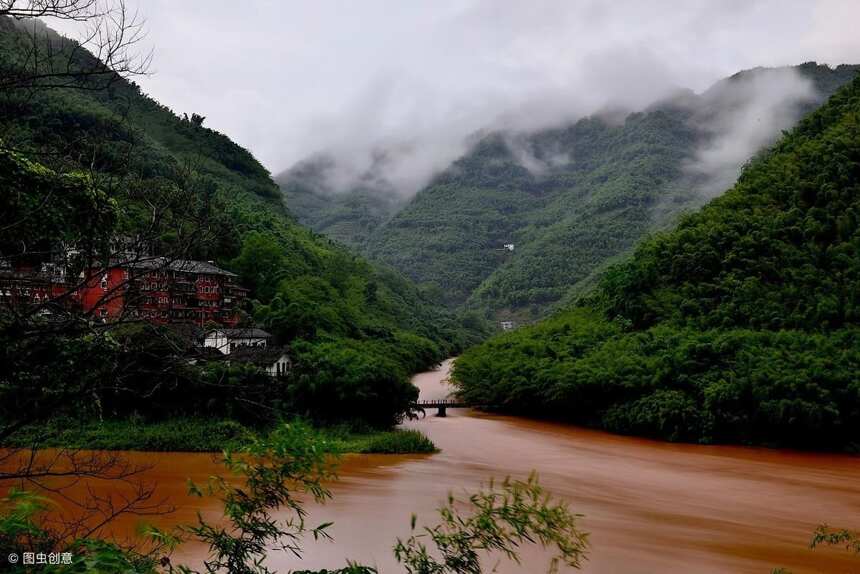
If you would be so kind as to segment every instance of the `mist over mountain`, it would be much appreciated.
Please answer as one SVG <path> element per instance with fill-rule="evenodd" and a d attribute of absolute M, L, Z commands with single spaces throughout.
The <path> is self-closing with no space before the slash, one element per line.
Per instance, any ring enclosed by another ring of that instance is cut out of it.
<path fill-rule="evenodd" d="M 411 138 L 406 134 L 374 142 L 352 145 L 348 134 L 324 151 L 315 152 L 277 176 L 282 183 L 295 182 L 317 194 L 329 195 L 369 191 L 410 198 L 488 134 L 503 133 L 511 152 L 524 167 L 537 176 L 570 160 L 563 150 L 542 150 L 543 158 L 536 157 L 529 140 L 531 135 L 568 124 L 587 116 L 600 118 L 610 124 L 622 123 L 629 114 L 669 105 L 689 108 L 699 129 L 713 134 L 713 139 L 689 167 L 690 171 L 715 178 L 719 185 L 730 185 L 733 180 L 724 178 L 727 170 L 734 175 L 740 163 L 777 133 L 797 120 L 800 107 L 816 100 L 815 89 L 810 79 L 788 68 L 749 70 L 717 83 L 698 96 L 692 90 L 669 86 L 631 95 L 622 85 L 614 86 L 615 92 L 598 96 L 589 88 L 590 102 L 586 105 L 579 96 L 550 105 L 543 96 L 493 118 L 476 119 L 470 113 L 472 131 L 455 136 L 440 136 L 439 147 L 423 131 L 427 127 L 418 122 Z M 362 124 L 375 119 L 355 111 L 363 126 L 349 127 L 350 120 L 345 117 L 343 129 L 348 132 L 360 130 L 372 135 L 372 126 Z"/>
<path fill-rule="evenodd" d="M 473 134 L 494 131 L 532 132 L 559 126 L 607 109 L 640 110 L 685 88 L 701 92 L 718 79 L 742 69 L 815 60 L 832 63 L 856 61 L 860 53 L 850 33 L 834 34 L 856 16 L 856 6 L 821 6 L 799 1 L 730 2 L 731 6 L 705 1 L 643 3 L 629 0 L 615 2 L 543 0 L 527 4 L 492 0 L 442 1 L 420 8 L 391 10 L 385 3 L 342 8 L 337 15 L 301 9 L 298 14 L 270 14 L 274 21 L 262 25 L 284 27 L 283 35 L 313 36 L 298 49 L 287 36 L 284 46 L 266 47 L 282 54 L 275 75 L 263 82 L 283 85 L 279 102 L 254 101 L 261 111 L 237 129 L 248 131 L 259 123 L 252 135 L 261 145 L 251 145 L 276 174 L 321 152 L 337 159 L 337 180 L 347 182 L 369 171 L 380 151 L 390 155 L 384 176 L 396 190 L 411 196 L 468 150 Z M 364 31 L 360 42 L 354 40 L 354 22 Z"/>
<path fill-rule="evenodd" d="M 538 131 L 505 130 L 472 134 L 470 149 L 409 200 L 407 191 L 397 190 L 385 176 L 387 155 L 380 153 L 375 164 L 359 177 L 361 184 L 345 189 L 337 187 L 337 160 L 330 156 L 325 164 L 306 162 L 277 178 L 290 208 L 303 223 L 391 264 L 455 306 L 467 303 L 500 316 L 527 320 L 540 315 L 584 289 L 603 266 L 632 247 L 641 236 L 672 221 L 676 213 L 696 207 L 731 186 L 743 164 L 856 74 L 857 66 L 828 67 L 811 63 L 796 67 L 750 69 L 724 79 L 700 94 L 681 89 L 634 112 L 608 104 L 601 113 Z M 502 248 L 513 242 L 514 252 Z"/>
<path fill-rule="evenodd" d="M 275 179 L 287 197 L 290 209 L 303 224 L 343 244 L 360 248 L 368 242 L 373 231 L 384 221 L 394 214 L 406 202 L 406 198 L 372 170 L 354 178 L 354 182 L 346 193 L 341 190 L 336 161 L 332 156 L 320 154 L 300 163 Z"/>
<path fill-rule="evenodd" d="M 569 308 L 540 323 L 497 336 L 458 357 L 452 379 L 466 399 L 474 403 L 499 405 L 500 410 L 556 417 L 622 433 L 703 443 L 737 442 L 810 448 L 821 441 L 835 448 L 853 449 L 858 440 L 858 387 L 855 373 L 860 365 L 860 260 L 857 255 L 860 244 L 860 187 L 860 78 L 856 77 L 766 151 L 748 162 L 735 185 L 672 228 L 640 242 L 632 256 L 607 271 L 596 289 Z"/>

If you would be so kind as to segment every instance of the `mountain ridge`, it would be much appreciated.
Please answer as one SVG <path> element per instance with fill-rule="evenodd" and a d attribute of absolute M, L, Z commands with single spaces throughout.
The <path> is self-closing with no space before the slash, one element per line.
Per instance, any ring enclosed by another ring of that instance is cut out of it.
<path fill-rule="evenodd" d="M 726 442 L 823 449 L 856 449 L 860 441 L 856 421 L 860 414 L 860 389 L 856 376 L 860 363 L 860 81 L 857 77 L 780 139 L 749 162 L 734 187 L 680 221 L 679 225 L 644 240 L 629 259 L 608 269 L 595 290 L 572 306 L 536 324 L 494 337 L 464 353 L 456 362 L 453 377 L 463 398 L 475 404 L 492 405 L 504 411 L 554 417 L 618 432 L 671 440 L 710 443 Z"/>
<path fill-rule="evenodd" d="M 699 159 L 692 151 L 710 141 L 722 142 L 720 131 L 708 135 L 704 120 L 711 105 L 719 117 L 743 123 L 731 116 L 732 107 L 758 77 L 770 74 L 774 85 L 791 81 L 779 78 L 780 70 L 796 70 L 814 88 L 815 94 L 807 101 L 802 87 L 788 86 L 798 91 L 799 105 L 784 112 L 792 117 L 768 132 L 770 139 L 851 78 L 860 67 L 844 65 L 835 68 L 809 63 L 791 68 L 746 70 L 720 81 L 701 94 L 684 91 L 619 120 L 619 115 L 587 117 L 568 125 L 525 135 L 491 133 L 479 138 L 472 149 L 399 208 L 379 211 L 362 219 L 363 232 L 347 238 L 336 232 L 332 235 L 361 249 L 365 254 L 394 266 L 450 305 L 483 310 L 495 317 L 527 321 L 542 316 L 586 289 L 607 260 L 625 254 L 644 235 L 672 221 L 677 214 L 696 207 L 732 184 L 731 168 L 722 180 L 708 181 L 707 175 L 689 169 L 695 162 L 720 161 L 723 149 L 706 150 L 712 154 Z M 324 214 L 335 213 L 340 226 L 352 219 L 348 200 L 362 206 L 360 198 L 373 193 L 363 188 L 361 197 L 337 193 L 332 207 L 322 200 L 313 205 L 314 215 L 297 210 L 297 217 L 325 235 L 329 230 Z M 294 204 L 303 191 L 283 173 L 278 179 L 288 205 Z M 515 252 L 502 251 L 504 243 L 515 243 Z M 765 137 L 749 154 L 771 141 Z M 758 112 L 777 114 L 760 105 Z"/>

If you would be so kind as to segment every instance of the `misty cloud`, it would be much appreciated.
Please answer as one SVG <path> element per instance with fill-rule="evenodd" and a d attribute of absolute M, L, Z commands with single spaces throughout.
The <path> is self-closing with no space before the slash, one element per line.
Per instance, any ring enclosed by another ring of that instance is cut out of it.
<path fill-rule="evenodd" d="M 703 94 L 704 108 L 693 118 L 700 128 L 709 135 L 706 144 L 696 151 L 695 158 L 684 166 L 687 172 L 697 177 L 699 191 L 707 197 L 712 197 L 731 187 L 744 163 L 758 150 L 774 142 L 781 132 L 795 124 L 801 116 L 803 108 L 815 102 L 817 94 L 811 81 L 792 68 L 754 70 L 720 83 Z"/>
<path fill-rule="evenodd" d="M 860 4 L 852 0 L 618 0 L 612 3 L 601 0 L 439 0 L 423 3 L 370 0 L 359 2 L 255 2 L 241 5 L 223 0 L 126 0 L 148 19 L 149 42 L 155 49 L 154 74 L 139 81 L 148 93 L 178 112 L 205 114 L 207 123 L 249 148 L 275 174 L 322 153 L 333 159 L 335 167 L 327 171 L 332 187 L 343 188 L 356 181 L 380 181 L 408 195 L 467 149 L 470 136 L 495 130 L 527 132 L 565 123 L 605 109 L 641 109 L 683 87 L 700 92 L 720 78 L 752 67 L 787 65 L 812 60 L 829 63 L 860 62 L 860 37 L 852 28 L 860 18 Z M 719 164 L 729 150 L 716 148 L 702 156 L 702 164 Z M 75 23 L 50 22 L 67 31 Z"/>
<path fill-rule="evenodd" d="M 732 186 L 745 162 L 757 152 L 775 141 L 783 131 L 792 127 L 810 107 L 821 100 L 811 80 L 803 75 L 795 68 L 760 68 L 743 72 L 717 83 L 700 95 L 686 89 L 641 110 L 623 110 L 617 107 L 601 111 L 593 115 L 611 125 L 620 125 L 631 112 L 648 111 L 665 106 L 686 109 L 689 113 L 689 124 L 700 136 L 699 148 L 693 150 L 693 157 L 681 166 L 688 177 L 685 185 L 704 198 L 711 198 Z M 537 150 L 535 139 L 528 133 L 505 132 L 503 139 L 513 158 L 535 176 L 540 177 L 570 161 L 569 151 L 548 148 L 545 142 Z M 558 141 L 550 137 L 552 145 L 558 146 Z"/>

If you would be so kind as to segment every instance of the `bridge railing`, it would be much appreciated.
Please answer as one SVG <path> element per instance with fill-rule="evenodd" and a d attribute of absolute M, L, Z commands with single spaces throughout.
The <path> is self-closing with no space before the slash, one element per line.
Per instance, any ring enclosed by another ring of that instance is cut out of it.
<path fill-rule="evenodd" d="M 416 406 L 423 407 L 452 406 L 467 406 L 465 402 L 455 399 L 438 399 L 436 400 L 420 400 L 415 403 Z"/>

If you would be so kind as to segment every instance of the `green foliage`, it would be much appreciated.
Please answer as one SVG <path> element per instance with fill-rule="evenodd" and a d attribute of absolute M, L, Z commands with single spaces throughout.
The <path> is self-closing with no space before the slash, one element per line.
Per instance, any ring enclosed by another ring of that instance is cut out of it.
<path fill-rule="evenodd" d="M 150 556 L 121 548 L 115 543 L 93 539 L 84 539 L 65 541 L 55 533 L 45 528 L 45 515 L 51 508 L 51 502 L 46 498 L 29 491 L 11 488 L 5 497 L 0 500 L 0 545 L 4 558 L 13 554 L 20 558 L 24 552 L 47 554 L 53 552 L 69 552 L 72 557 L 71 564 L 37 566 L 40 570 L 52 574 L 68 574 L 97 572 L 107 574 L 155 574 L 155 562 Z M 32 568 L 20 562 L 13 564 L 6 561 L 3 571 L 18 572 L 32 572 Z"/>
<path fill-rule="evenodd" d="M 288 345 L 295 340 L 303 358 L 313 359 L 334 345 L 343 345 L 350 354 L 338 356 L 337 376 L 344 376 L 351 390 L 342 396 L 384 396 L 394 388 L 394 397 L 378 408 L 397 408 L 401 411 L 369 414 L 374 421 L 395 420 L 405 412 L 409 373 L 426 368 L 482 337 L 482 326 L 439 311 L 410 283 L 392 270 L 376 266 L 296 224 L 282 203 L 279 191 L 262 164 L 224 135 L 203 126 L 199 114 L 185 120 L 140 92 L 137 86 L 118 77 L 108 88 L 83 90 L 43 89 L 30 93 L 0 92 L 0 187 L 13 192 L 0 196 L 0 257 L 8 256 L 26 240 L 27 253 L 38 253 L 43 261 L 51 246 L 66 241 L 103 255 L 106 241 L 117 235 L 133 237 L 146 230 L 155 252 L 213 261 L 237 272 L 252 294 L 245 310 Z M 228 416 L 245 421 L 255 413 L 241 407 L 244 398 L 265 405 L 277 389 L 266 395 L 253 373 L 194 373 L 179 364 L 172 367 L 149 405 L 129 405 L 129 396 L 119 396 L 104 407 L 109 414 L 139 411 L 147 416 L 200 415 L 185 398 L 202 391 L 202 403 L 216 406 L 216 416 Z M 2 367 L 30 380 L 30 391 L 45 373 L 63 370 L 67 379 L 91 379 L 86 361 L 34 363 L 36 353 L 6 343 L 22 338 L 12 331 L 0 334 L 0 345 L 11 360 Z M 22 63 L 16 58 L 27 43 L 20 30 L 5 18 L 0 20 L 0 67 L 7 71 Z M 293 396 L 299 405 L 322 409 L 321 418 L 335 418 L 312 393 L 309 397 Z M 385 376 L 367 364 L 383 356 L 392 374 Z M 68 344 L 72 349 L 93 343 L 66 339 L 48 349 Z M 319 386 L 339 385 L 328 372 Z M 308 367 L 299 388 L 311 390 Z M 217 392 L 211 383 L 229 379 Z M 104 335 L 103 347 L 111 345 L 111 338 Z M 141 350 L 132 343 L 122 351 Z M 74 50 L 67 41 L 56 46 Z M 344 413 L 345 406 L 338 403 L 336 413 Z M 79 58 L 93 58 L 82 49 Z"/>
<path fill-rule="evenodd" d="M 95 186 L 89 177 L 80 173 L 61 175 L 41 165 L 28 160 L 20 154 L 3 149 L 3 143 L 0 139 L 0 188 L 3 192 L 0 196 L 0 253 L 8 254 L 20 248 L 20 242 L 24 241 L 29 251 L 44 253 L 55 241 L 80 244 L 103 241 L 117 223 L 117 202 Z M 94 234 L 93 230 L 100 230 L 100 234 Z"/>
<path fill-rule="evenodd" d="M 326 453 L 331 450 L 321 445 L 311 429 L 301 424 L 283 425 L 265 439 L 259 438 L 235 453 L 224 452 L 223 462 L 227 469 L 241 479 L 238 485 L 220 476 L 212 477 L 205 486 L 189 483 L 191 494 L 202 496 L 204 491 L 222 499 L 227 524 L 209 524 L 199 515 L 197 525 L 187 527 L 188 533 L 209 546 L 210 556 L 204 563 L 205 571 L 211 573 L 226 571 L 232 574 L 265 574 L 271 572 L 263 562 L 272 548 L 301 557 L 301 539 L 308 533 L 316 539 L 329 537 L 326 530 L 332 523 L 324 523 L 309 529 L 305 521 L 307 514 L 299 496 L 305 494 L 320 503 L 332 496 L 322 482 L 333 477 L 333 467 Z M 275 516 L 276 511 L 286 518 Z"/>
<path fill-rule="evenodd" d="M 324 422 L 357 418 L 379 427 L 388 427 L 400 421 L 403 414 L 409 412 L 418 395 L 418 390 L 411 383 L 387 345 L 370 340 L 360 341 L 343 339 L 317 343 L 296 342 L 293 348 L 299 364 L 288 388 L 296 412 Z"/>
<path fill-rule="evenodd" d="M 603 423 L 609 431 L 624 432 L 640 435 L 663 437 L 671 441 L 695 439 L 701 431 L 700 412 L 699 407 L 694 400 L 686 395 L 683 391 L 661 389 L 634 401 L 613 405 L 608 408 L 603 418 Z"/>
<path fill-rule="evenodd" d="M 849 552 L 860 557 L 860 536 L 855 532 L 843 529 L 836 530 L 830 528 L 825 524 L 819 526 L 814 533 L 810 546 L 813 549 L 819 546 L 842 546 Z"/>
<path fill-rule="evenodd" d="M 739 79 L 768 70 L 750 70 L 724 80 L 703 95 L 685 94 L 630 115 L 620 122 L 598 117 L 586 118 L 566 127 L 543 130 L 531 135 L 489 134 L 406 204 L 377 210 L 387 191 L 361 187 L 338 194 L 316 191 L 327 164 L 305 166 L 281 177 L 281 187 L 300 221 L 340 241 L 363 246 L 366 252 L 394 266 L 450 305 L 462 305 L 530 321 L 583 292 L 611 259 L 627 254 L 643 236 L 672 222 L 678 214 L 701 205 L 705 198 L 695 192 L 696 178 L 684 169 L 698 147 L 707 146 L 714 134 L 700 125 L 700 115 L 730 113 L 738 98 L 735 88 Z M 798 111 L 809 111 L 856 75 L 858 66 L 830 67 L 809 63 L 794 68 L 815 86 L 818 99 Z M 515 243 L 514 253 L 502 250 L 504 243 Z M 729 96 L 724 101 L 714 97 L 720 90 Z"/>
<path fill-rule="evenodd" d="M 0 338 L 3 342 L 0 358 L 0 408 L 0 435 L 4 438 L 19 425 L 30 421 L 41 412 L 57 413 L 82 407 L 87 415 L 93 412 L 92 390 L 100 388 L 124 365 L 136 359 L 123 351 L 111 337 L 90 334 L 83 336 L 63 334 L 48 334 L 35 342 L 32 334 L 22 326 L 0 315 Z M 99 357 L 100 361 L 93 361 L 92 357 Z"/>
<path fill-rule="evenodd" d="M 233 420 L 195 417 L 184 417 L 153 421 L 137 416 L 100 420 L 57 417 L 47 422 L 25 426 L 3 442 L 7 448 L 29 448 L 36 443 L 42 448 L 88 449 L 111 451 L 185 452 L 216 452 L 239 449 L 256 435 L 265 435 L 284 423 L 256 427 L 243 425 Z M 332 454 L 360 453 L 365 454 L 422 454 L 439 452 L 431 441 L 417 430 L 377 430 L 362 422 L 313 427 L 319 443 L 330 449 Z"/>
<path fill-rule="evenodd" d="M 59 417 L 48 422 L 25 427 L 5 441 L 7 447 L 28 447 L 36 443 L 45 448 L 58 447 L 73 449 L 88 449 L 118 451 L 177 452 L 219 452 L 224 449 L 238 447 L 255 431 L 233 420 L 183 417 L 159 421 L 147 421 L 140 417 L 126 417 L 118 419 L 96 420 L 82 420 L 73 418 Z"/>
<path fill-rule="evenodd" d="M 431 454 L 438 451 L 433 442 L 418 430 L 395 430 L 384 433 L 378 434 L 372 437 L 366 446 L 362 448 L 360 452 L 364 454 L 403 454 L 422 453 Z"/>
<path fill-rule="evenodd" d="M 835 329 L 860 322 L 860 303 L 856 290 L 860 277 L 858 222 L 860 218 L 860 143 L 858 139 L 858 92 L 855 82 L 834 96 L 826 106 L 803 121 L 800 126 L 766 154 L 748 166 L 733 189 L 681 222 L 677 229 L 645 241 L 628 264 L 615 269 L 605 283 L 604 293 L 612 313 L 622 314 L 638 326 L 647 326 L 663 320 L 708 328 L 742 326 L 769 329 Z"/>
<path fill-rule="evenodd" d="M 39 551 L 52 547 L 53 541 L 49 533 L 41 527 L 40 522 L 41 517 L 50 507 L 50 502 L 47 498 L 28 491 L 12 487 L 0 501 L 0 549 L 4 557 L 10 554 L 19 552 L 23 549 Z"/>
<path fill-rule="evenodd" d="M 825 524 L 817 526 L 810 543 L 810 548 L 815 549 L 820 546 L 831 546 L 842 547 L 847 551 L 857 557 L 860 557 L 860 535 L 856 532 L 844 529 L 834 529 Z M 792 574 L 789 570 L 782 568 L 775 568 L 771 574 Z"/>
<path fill-rule="evenodd" d="M 854 448 L 860 443 L 860 388 L 855 374 L 860 368 L 860 224 L 860 100 L 860 80 L 854 80 L 768 151 L 749 164 L 733 189 L 681 222 L 677 229 L 654 236 L 643 243 L 629 261 L 611 268 L 591 297 L 540 324 L 497 337 L 461 355 L 452 375 L 464 398 L 476 404 L 570 420 L 616 431 L 674 440 L 751 443 L 825 449 Z"/>
<path fill-rule="evenodd" d="M 402 563 L 409 574 L 478 574 L 482 573 L 481 560 L 485 553 L 498 553 L 508 560 L 519 562 L 519 548 L 524 543 L 537 543 L 544 547 L 553 547 L 557 554 L 551 560 L 548 571 L 555 574 L 561 565 L 579 569 L 586 556 L 588 534 L 580 530 L 576 520 L 582 516 L 572 514 L 565 503 L 555 501 L 540 487 L 536 475 L 532 474 L 526 481 L 506 479 L 498 488 L 492 481 L 488 488 L 471 495 L 464 502 L 450 495 L 446 505 L 438 509 L 442 523 L 433 527 L 424 527 L 420 534 L 415 534 L 416 516 L 412 520 L 413 534 L 406 540 L 398 540 L 394 550 L 398 561 Z M 432 543 L 432 549 L 428 549 L 425 539 Z M 467 514 L 461 510 L 464 506 L 470 510 Z"/>
<path fill-rule="evenodd" d="M 403 200 L 392 190 L 385 187 L 363 184 L 347 193 L 338 193 L 329 189 L 326 180 L 327 170 L 335 167 L 333 160 L 322 158 L 312 159 L 299 164 L 276 178 L 290 211 L 295 214 L 300 223 L 345 245 L 359 249 L 365 245 L 374 231 L 402 206 Z"/>

